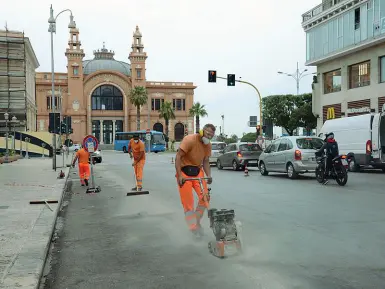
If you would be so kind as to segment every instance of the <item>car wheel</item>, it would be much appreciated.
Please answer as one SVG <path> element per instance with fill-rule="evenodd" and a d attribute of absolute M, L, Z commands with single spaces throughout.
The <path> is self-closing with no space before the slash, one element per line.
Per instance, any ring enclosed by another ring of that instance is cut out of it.
<path fill-rule="evenodd" d="M 298 177 L 298 173 L 295 170 L 293 164 L 289 163 L 287 166 L 287 174 L 290 179 L 295 179 Z"/>
<path fill-rule="evenodd" d="M 259 168 L 261 175 L 266 176 L 268 175 L 268 171 L 267 171 L 264 163 L 262 162 L 259 163 Z"/>
<path fill-rule="evenodd" d="M 220 171 L 221 170 L 223 169 L 223 165 L 222 167 L 220 160 L 217 160 L 217 167 Z"/>

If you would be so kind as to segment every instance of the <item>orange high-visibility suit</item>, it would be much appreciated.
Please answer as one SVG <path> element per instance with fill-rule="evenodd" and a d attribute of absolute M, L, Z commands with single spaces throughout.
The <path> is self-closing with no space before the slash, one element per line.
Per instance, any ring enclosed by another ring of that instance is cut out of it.
<path fill-rule="evenodd" d="M 135 139 L 131 139 L 128 146 L 128 152 L 132 151 L 133 156 L 134 160 L 134 167 L 136 178 L 137 185 L 138 189 L 142 189 L 143 177 L 143 170 L 145 163 L 145 145 L 140 139 L 136 144 L 134 140 Z M 141 158 L 140 160 L 139 158 L 142 151 L 143 154 Z"/>
<path fill-rule="evenodd" d="M 178 186 L 181 200 L 185 214 L 185 219 L 190 230 L 192 231 L 197 229 L 200 225 L 200 221 L 203 215 L 207 205 L 203 198 L 203 193 L 200 188 L 199 181 L 186 181 L 181 188 L 178 183 Z M 206 145 L 201 142 L 201 138 L 199 134 L 193 134 L 184 137 L 179 147 L 185 154 L 181 159 L 182 175 L 185 178 L 191 178 L 191 176 L 186 175 L 183 171 L 183 167 L 190 166 L 199 167 L 200 171 L 196 178 L 204 178 L 204 172 L 202 166 L 203 161 L 205 157 L 209 157 L 211 154 L 211 144 Z M 192 191 L 193 187 L 199 199 L 196 209 L 194 210 L 194 197 Z M 207 191 L 207 182 L 202 180 L 205 193 Z M 178 177 L 176 174 L 177 182 L 178 182 Z"/>
<path fill-rule="evenodd" d="M 79 175 L 81 182 L 82 185 L 85 185 L 85 179 L 87 183 L 90 176 L 90 167 L 89 163 L 90 157 L 90 153 L 88 152 L 83 148 L 82 148 L 76 152 L 76 156 L 74 161 L 73 163 L 74 165 L 77 159 L 78 161 Z"/>

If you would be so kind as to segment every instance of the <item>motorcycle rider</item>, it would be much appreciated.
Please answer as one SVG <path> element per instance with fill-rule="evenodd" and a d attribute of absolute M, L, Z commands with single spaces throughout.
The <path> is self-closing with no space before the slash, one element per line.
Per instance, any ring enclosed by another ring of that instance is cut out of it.
<path fill-rule="evenodd" d="M 338 143 L 335 141 L 333 132 L 331 132 L 327 134 L 326 133 L 323 146 L 316 152 L 316 155 L 321 156 L 323 155 L 326 150 L 326 156 L 325 163 L 326 161 L 325 168 L 325 180 L 323 184 L 326 185 L 328 182 L 327 178 L 328 178 L 330 171 L 332 168 L 332 160 L 339 155 L 339 152 Z"/>

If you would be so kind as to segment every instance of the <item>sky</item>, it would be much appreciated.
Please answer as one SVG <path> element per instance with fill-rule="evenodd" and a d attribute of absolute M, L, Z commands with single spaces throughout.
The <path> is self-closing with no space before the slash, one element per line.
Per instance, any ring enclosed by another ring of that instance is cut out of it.
<path fill-rule="evenodd" d="M 224 115 L 224 132 L 229 135 L 235 134 L 241 137 L 243 133 L 255 132 L 255 128 L 247 127 L 249 116 L 259 116 L 259 101 L 255 90 L 246 84 L 236 83 L 235 87 L 227 87 L 227 81 L 218 79 L 216 84 L 208 83 L 208 70 L 216 70 L 218 76 L 225 77 L 229 74 L 235 74 L 237 78 L 250 82 L 256 86 L 263 97 L 276 94 L 296 94 L 296 81 L 291 77 L 278 74 L 278 71 L 294 73 L 298 61 L 300 70 L 307 68 L 310 72 L 314 72 L 316 67 L 305 67 L 306 37 L 301 25 L 302 20 L 301 15 L 321 3 L 321 0 L 297 0 L 293 1 L 281 0 L 209 0 L 146 0 L 134 1 L 112 0 L 105 1 L 73 0 L 62 1 L 52 0 L 2 0 L 0 12 L 1 30 L 7 22 L 8 29 L 24 31 L 30 39 L 40 64 L 38 71 L 51 71 L 50 50 L 50 35 L 48 31 L 49 8 L 52 3 L 55 15 L 64 9 L 71 9 L 80 33 L 80 39 L 87 59 L 93 58 L 93 51 L 102 48 L 104 41 L 107 48 L 115 51 L 115 59 L 128 62 L 128 57 L 131 47 L 133 33 L 137 24 L 142 32 L 144 46 L 148 56 L 146 64 L 146 77 L 148 81 L 170 81 L 193 82 L 197 87 L 194 94 L 194 101 L 205 105 L 209 116 L 202 119 L 201 123 L 212 123 L 218 127 L 222 125 L 221 115 Z M 66 59 L 64 54 L 68 44 L 69 34 L 68 30 L 69 14 L 65 12 L 58 17 L 54 46 L 55 72 L 66 72 Z M 300 93 L 311 92 L 312 75 L 303 78 L 300 83 Z"/>

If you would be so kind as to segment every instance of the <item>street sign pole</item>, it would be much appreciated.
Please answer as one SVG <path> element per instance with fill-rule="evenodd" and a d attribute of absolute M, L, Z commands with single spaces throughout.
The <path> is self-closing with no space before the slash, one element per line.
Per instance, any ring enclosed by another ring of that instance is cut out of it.
<path fill-rule="evenodd" d="M 93 166 L 93 154 L 98 148 L 98 140 L 92 135 L 87 135 L 83 140 L 83 145 L 84 149 L 90 153 L 90 158 L 91 178 L 91 187 L 87 188 L 87 193 L 99 193 L 101 190 L 100 186 L 96 186 L 95 183 L 94 173 Z"/>
<path fill-rule="evenodd" d="M 150 129 L 147 129 L 146 132 L 146 141 L 148 149 L 148 153 L 152 152 L 151 151 L 151 147 L 150 145 L 151 139 L 151 134 Z"/>

